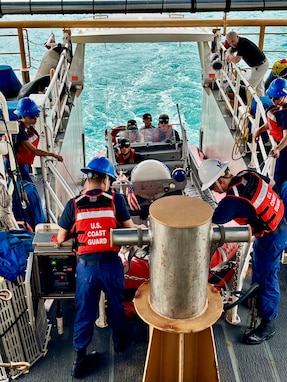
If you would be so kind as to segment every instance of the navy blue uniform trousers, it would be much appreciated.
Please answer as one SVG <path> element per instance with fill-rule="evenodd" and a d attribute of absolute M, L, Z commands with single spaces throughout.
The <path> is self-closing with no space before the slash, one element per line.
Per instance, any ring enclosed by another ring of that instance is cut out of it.
<path fill-rule="evenodd" d="M 115 330 L 123 330 L 125 325 L 124 303 L 124 274 L 122 262 L 118 256 L 102 260 L 94 265 L 87 265 L 80 263 L 77 264 L 76 275 L 76 294 L 75 298 L 76 308 L 76 315 L 74 325 L 74 335 L 73 340 L 75 349 L 79 349 L 86 348 L 92 340 L 95 323 L 95 321 L 98 316 L 98 307 L 101 290 L 105 292 L 107 300 L 107 321 L 109 326 Z"/>
<path fill-rule="evenodd" d="M 252 283 L 257 283 L 260 285 L 258 309 L 258 314 L 261 318 L 271 320 L 275 319 L 278 315 L 278 309 L 280 298 L 280 290 L 278 277 L 280 269 L 280 265 L 281 255 L 287 246 L 287 227 L 285 226 L 281 232 L 266 234 L 263 237 L 254 239 L 253 249 L 252 274 Z"/>

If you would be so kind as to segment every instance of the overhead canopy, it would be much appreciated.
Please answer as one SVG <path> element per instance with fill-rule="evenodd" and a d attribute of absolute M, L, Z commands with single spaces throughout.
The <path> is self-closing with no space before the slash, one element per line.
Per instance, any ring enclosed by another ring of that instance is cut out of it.
<path fill-rule="evenodd" d="M 21 0 L 0 0 L 0 16 L 12 14 L 81 14 L 112 13 L 139 13 L 186 12 L 196 13 L 197 12 L 218 12 L 241 11 L 287 10 L 287 1 L 283 0 L 226 0 L 222 1 L 216 0 L 87 0 Z"/>

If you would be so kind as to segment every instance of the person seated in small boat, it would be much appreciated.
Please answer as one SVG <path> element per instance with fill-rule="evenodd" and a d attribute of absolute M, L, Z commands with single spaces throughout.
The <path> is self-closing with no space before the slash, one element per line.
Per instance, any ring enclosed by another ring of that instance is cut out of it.
<path fill-rule="evenodd" d="M 171 124 L 169 124 L 169 116 L 166 114 L 162 114 L 159 116 L 158 127 L 154 130 L 153 142 L 168 142 L 168 143 L 181 141 L 178 132 L 174 129 L 173 128 Z"/>
<path fill-rule="evenodd" d="M 119 149 L 120 151 L 117 157 L 117 162 L 120 164 L 128 164 L 139 163 L 144 160 L 144 157 L 139 153 L 135 152 L 135 151 L 131 146 L 130 141 L 126 138 L 124 138 L 120 140 L 119 145 Z"/>
<path fill-rule="evenodd" d="M 153 140 L 153 134 L 155 130 L 156 127 L 152 125 L 152 117 L 150 113 L 147 113 L 143 114 L 143 120 L 144 126 L 139 130 L 141 142 L 152 142 Z"/>
<path fill-rule="evenodd" d="M 120 139 L 126 138 L 127 139 L 132 143 L 136 142 L 140 142 L 141 140 L 140 134 L 138 129 L 137 122 L 134 120 L 128 120 L 125 130 L 119 132 L 118 137 Z"/>
<path fill-rule="evenodd" d="M 139 142 L 140 142 L 140 134 L 138 129 L 137 122 L 134 120 L 129 120 L 127 123 L 127 138 L 129 139 L 130 143 Z"/>

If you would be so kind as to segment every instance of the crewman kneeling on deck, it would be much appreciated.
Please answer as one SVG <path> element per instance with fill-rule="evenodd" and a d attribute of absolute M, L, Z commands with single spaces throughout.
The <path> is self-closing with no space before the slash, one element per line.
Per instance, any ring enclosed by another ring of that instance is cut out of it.
<path fill-rule="evenodd" d="M 76 354 L 71 375 L 75 378 L 82 378 L 89 368 L 95 365 L 99 358 L 99 353 L 93 352 L 86 356 L 86 350 L 92 339 L 96 319 L 98 315 L 98 306 L 102 289 L 106 296 L 108 305 L 107 314 L 107 321 L 113 332 L 114 352 L 123 352 L 125 347 L 124 340 L 125 321 L 124 306 L 124 274 L 122 262 L 118 256 L 119 247 L 110 245 L 110 228 L 115 228 L 119 225 L 125 228 L 138 228 L 131 219 L 124 197 L 120 194 L 110 191 L 111 180 L 116 178 L 113 164 L 106 157 L 98 157 L 91 160 L 86 168 L 80 170 L 87 175 L 88 183 L 87 190 L 68 202 L 58 223 L 60 227 L 58 234 L 58 242 L 62 243 L 72 237 L 76 237 L 78 262 L 76 270 L 76 294 L 75 298 L 76 312 L 73 340 Z"/>
<path fill-rule="evenodd" d="M 258 283 L 260 287 L 258 295 L 258 315 L 262 319 L 258 327 L 245 333 L 243 338 L 243 342 L 250 345 L 259 344 L 275 335 L 274 321 L 278 314 L 278 307 L 280 299 L 280 290 L 278 278 L 281 255 L 287 246 L 287 226 L 284 214 L 284 206 L 282 201 L 272 188 L 275 182 L 269 178 L 251 170 L 243 170 L 233 177 L 228 168 L 228 162 L 223 162 L 217 159 L 206 159 L 199 168 L 199 176 L 202 183 L 202 190 L 209 188 L 219 193 L 226 193 L 226 195 L 219 203 L 213 214 L 212 223 L 221 225 L 234 219 L 239 225 L 250 224 L 254 237 L 252 263 L 252 284 Z"/>

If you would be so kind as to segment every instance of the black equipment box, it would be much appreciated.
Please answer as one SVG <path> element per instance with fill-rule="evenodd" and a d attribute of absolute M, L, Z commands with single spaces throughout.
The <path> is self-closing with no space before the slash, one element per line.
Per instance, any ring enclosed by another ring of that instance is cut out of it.
<path fill-rule="evenodd" d="M 76 254 L 72 251 L 72 239 L 59 245 L 56 240 L 58 230 L 58 226 L 54 224 L 44 224 L 39 228 L 37 225 L 35 236 L 33 242 L 34 251 L 33 270 L 33 274 L 35 278 L 35 286 L 39 295 L 43 298 L 63 299 L 74 298 L 75 292 L 75 273 L 77 262 Z"/>

